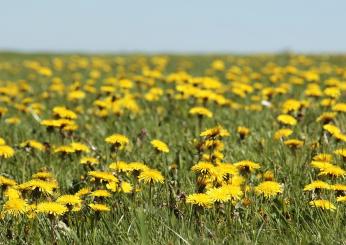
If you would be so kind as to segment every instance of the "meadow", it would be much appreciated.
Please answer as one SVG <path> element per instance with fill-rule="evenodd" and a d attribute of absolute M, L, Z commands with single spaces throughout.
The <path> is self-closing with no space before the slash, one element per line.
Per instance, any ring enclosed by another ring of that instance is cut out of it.
<path fill-rule="evenodd" d="M 0 244 L 345 244 L 346 165 L 346 56 L 338 55 L 259 54 L 255 55 L 121 55 L 22 54 L 0 53 Z"/>

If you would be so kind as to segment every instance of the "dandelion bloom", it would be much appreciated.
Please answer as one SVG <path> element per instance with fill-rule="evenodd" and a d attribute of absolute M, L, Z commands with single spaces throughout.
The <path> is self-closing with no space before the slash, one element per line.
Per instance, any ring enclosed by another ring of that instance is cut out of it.
<path fill-rule="evenodd" d="M 303 146 L 304 144 L 304 142 L 300 140 L 295 139 L 292 139 L 284 141 L 284 144 L 291 148 L 299 148 Z"/>
<path fill-rule="evenodd" d="M 38 190 L 43 193 L 46 194 L 53 194 L 54 190 L 58 188 L 58 186 L 56 182 L 50 182 L 37 179 L 34 179 L 23 183 L 18 186 L 20 190 L 32 190 L 30 191 Z"/>
<path fill-rule="evenodd" d="M 337 198 L 337 202 L 346 202 L 346 196 L 340 196 L 338 197 Z"/>
<path fill-rule="evenodd" d="M 333 167 L 334 165 L 328 162 L 322 161 L 313 161 L 309 164 L 314 168 L 316 168 L 320 170 L 323 170 L 330 167 Z"/>
<path fill-rule="evenodd" d="M 109 165 L 109 168 L 118 172 L 130 172 L 134 170 L 129 166 L 129 164 L 123 161 L 116 161 L 118 162 L 114 162 Z"/>
<path fill-rule="evenodd" d="M 281 185 L 277 182 L 273 181 L 265 181 L 256 186 L 255 188 L 255 192 L 259 195 L 263 194 L 267 198 L 276 196 L 278 194 L 283 192 Z"/>
<path fill-rule="evenodd" d="M 118 180 L 113 174 L 109 172 L 97 171 L 89 171 L 88 174 L 89 176 L 93 177 L 98 180 L 102 181 L 109 182 L 114 181 L 112 182 L 117 182 Z"/>
<path fill-rule="evenodd" d="M 131 193 L 133 189 L 132 185 L 131 184 L 131 183 L 124 181 L 122 181 L 120 185 L 120 188 L 118 190 L 123 192 L 124 193 Z"/>
<path fill-rule="evenodd" d="M 7 145 L 0 145 L 0 157 L 9 158 L 13 156 L 15 152 L 13 148 Z"/>
<path fill-rule="evenodd" d="M 85 165 L 95 165 L 99 164 L 99 160 L 97 158 L 93 157 L 82 157 L 80 160 L 80 164 Z"/>
<path fill-rule="evenodd" d="M 330 201 L 321 199 L 317 200 L 314 200 L 309 202 L 310 206 L 317 207 L 315 208 L 320 208 L 324 210 L 328 210 L 332 211 L 336 210 L 335 204 L 334 206 Z"/>
<path fill-rule="evenodd" d="M 194 107 L 189 110 L 189 114 L 194 115 L 204 116 L 210 118 L 212 118 L 213 114 L 211 111 L 204 107 Z"/>
<path fill-rule="evenodd" d="M 105 140 L 106 142 L 120 148 L 121 149 L 125 147 L 129 142 L 129 140 L 126 136 L 119 134 L 114 134 L 110 136 L 108 136 Z"/>
<path fill-rule="evenodd" d="M 221 126 L 216 126 L 218 127 L 211 128 L 204 131 L 199 135 L 202 137 L 212 138 L 219 137 L 225 137 L 230 135 L 228 131 Z"/>
<path fill-rule="evenodd" d="M 319 122 L 328 123 L 334 119 L 336 119 L 334 118 L 338 115 L 337 114 L 336 112 L 325 112 L 321 114 L 316 120 L 316 122 Z"/>
<path fill-rule="evenodd" d="M 83 202 L 82 201 L 79 196 L 75 195 L 63 195 L 59 197 L 58 197 L 56 201 L 58 203 L 65 205 L 79 205 Z"/>
<path fill-rule="evenodd" d="M 334 153 L 343 157 L 346 158 L 346 148 L 341 148 L 343 149 L 338 149 L 334 151 Z"/>
<path fill-rule="evenodd" d="M 161 173 L 160 171 L 153 169 L 146 169 L 139 174 L 138 178 L 139 180 L 144 182 L 145 183 L 156 183 L 154 182 L 164 183 L 164 178 Z"/>
<path fill-rule="evenodd" d="M 82 143 L 80 143 L 74 142 L 70 144 L 70 147 L 76 152 L 86 152 L 86 153 L 90 152 L 90 150 L 88 146 Z"/>
<path fill-rule="evenodd" d="M 243 170 L 252 172 L 260 168 L 260 164 L 247 160 L 242 160 L 244 161 L 241 161 L 234 163 L 234 167 L 235 165 L 239 170 Z"/>
<path fill-rule="evenodd" d="M 250 129 L 242 126 L 239 126 L 237 129 L 237 131 L 242 139 L 243 138 L 244 138 L 250 134 Z"/>
<path fill-rule="evenodd" d="M 332 135 L 337 135 L 335 134 L 341 133 L 340 129 L 336 126 L 332 124 L 325 124 L 323 127 L 324 131 L 325 130 Z"/>
<path fill-rule="evenodd" d="M 80 189 L 77 193 L 76 191 L 75 196 L 81 197 L 86 195 L 90 193 L 92 191 L 88 188 L 84 188 Z"/>
<path fill-rule="evenodd" d="M 194 193 L 196 194 L 192 194 L 188 195 L 186 199 L 186 203 L 188 203 L 199 206 L 207 208 L 210 208 L 214 202 L 213 203 L 213 199 L 207 194 L 203 193 Z"/>
<path fill-rule="evenodd" d="M 282 128 L 284 129 L 279 129 L 279 130 L 275 132 L 274 137 L 275 140 L 278 140 L 282 138 L 290 136 L 293 132 L 292 130 L 287 128 Z"/>
<path fill-rule="evenodd" d="M 149 169 L 149 167 L 143 163 L 139 162 L 130 162 L 128 165 L 129 169 L 132 171 L 143 171 Z"/>
<path fill-rule="evenodd" d="M 339 104 L 335 104 L 332 109 L 333 111 L 340 112 L 346 112 L 346 103 L 337 103 Z"/>
<path fill-rule="evenodd" d="M 63 106 L 58 106 L 53 108 L 53 115 L 54 115 L 60 118 L 72 119 L 76 119 L 77 117 L 77 115 L 71 110 L 70 110 Z"/>
<path fill-rule="evenodd" d="M 169 148 L 168 148 L 167 144 L 159 140 L 153 140 L 152 139 L 151 144 L 157 151 L 167 153 L 169 152 Z"/>
<path fill-rule="evenodd" d="M 196 173 L 204 174 L 209 174 L 209 175 L 213 173 L 215 169 L 215 167 L 212 163 L 208 162 L 201 161 L 196 164 L 192 166 L 191 170 Z"/>
<path fill-rule="evenodd" d="M 323 162 L 330 162 L 332 159 L 332 155 L 330 154 L 321 153 L 313 157 L 313 160 Z"/>
<path fill-rule="evenodd" d="M 5 214 L 9 214 L 13 216 L 17 216 L 26 213 L 28 210 L 28 206 L 27 202 L 23 199 L 19 198 L 12 198 L 5 202 L 3 207 L 3 211 Z"/>
<path fill-rule="evenodd" d="M 28 140 L 26 141 L 21 143 L 20 146 L 20 147 L 25 148 L 30 148 L 35 149 L 39 151 L 43 151 L 45 150 L 45 146 L 41 143 L 35 140 Z"/>
<path fill-rule="evenodd" d="M 54 177 L 52 173 L 50 172 L 44 171 L 40 171 L 42 172 L 38 172 L 32 175 L 33 180 L 34 179 L 49 180 L 54 180 Z"/>
<path fill-rule="evenodd" d="M 287 114 L 282 114 L 278 116 L 277 119 L 279 122 L 285 125 L 288 125 L 293 126 L 297 124 L 297 120 L 293 117 Z"/>
<path fill-rule="evenodd" d="M 335 185 L 331 185 L 331 189 L 335 191 L 344 191 L 342 192 L 346 191 L 346 185 L 342 184 L 333 184 Z"/>
<path fill-rule="evenodd" d="M 17 187 L 9 187 L 5 190 L 4 195 L 5 196 L 9 199 L 16 199 L 21 198 L 21 193 L 20 191 L 15 188 Z"/>
<path fill-rule="evenodd" d="M 231 185 L 224 185 L 224 186 L 217 188 L 212 188 L 207 191 L 208 196 L 209 195 L 213 202 L 226 202 L 233 199 L 235 200 L 239 200 L 243 194 L 243 192 L 240 187 L 241 186 Z"/>
<path fill-rule="evenodd" d="M 309 191 L 317 189 L 324 189 L 328 190 L 331 189 L 331 185 L 328 183 L 323 181 L 317 180 L 318 181 L 314 181 L 304 187 L 304 191 Z"/>
<path fill-rule="evenodd" d="M 95 204 L 91 204 L 87 205 L 94 211 L 99 212 L 109 212 L 110 210 L 110 208 L 103 204 L 96 203 Z"/>
<path fill-rule="evenodd" d="M 6 143 L 6 141 L 2 138 L 0 136 L 0 145 L 5 145 Z"/>
<path fill-rule="evenodd" d="M 16 181 L 11 179 L 4 176 L 1 176 L 0 174 L 0 186 L 5 186 L 3 187 L 11 186 L 15 186 L 17 184 Z"/>
<path fill-rule="evenodd" d="M 55 202 L 42 202 L 38 204 L 37 203 L 36 212 L 38 213 L 49 214 L 54 216 L 58 216 L 62 215 L 68 211 L 68 209 L 62 204 Z"/>
<path fill-rule="evenodd" d="M 341 168 L 337 166 L 333 165 L 334 166 L 330 166 L 323 169 L 318 175 L 320 176 L 327 175 L 335 177 L 341 177 L 346 175 L 346 171 Z"/>
<path fill-rule="evenodd" d="M 95 197 L 109 197 L 111 196 L 111 192 L 110 194 L 107 190 L 96 190 L 92 192 L 88 195 L 90 196 Z"/>

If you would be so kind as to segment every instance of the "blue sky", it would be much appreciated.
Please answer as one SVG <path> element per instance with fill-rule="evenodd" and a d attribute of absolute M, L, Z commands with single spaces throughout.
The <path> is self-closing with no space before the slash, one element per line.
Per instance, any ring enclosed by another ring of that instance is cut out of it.
<path fill-rule="evenodd" d="M 345 29 L 346 19 L 346 1 L 292 0 L 288 1 L 244 0 L 235 1 L 227 0 L 212 1 L 200 0 L 176 0 L 172 1 L 158 0 L 125 0 L 121 1 L 113 0 L 61 0 L 57 1 L 45 0 L 0 0 L 0 50 L 74 52 L 179 52 L 225 52 L 234 53 L 291 51 L 300 52 L 346 52 L 346 33 Z"/>

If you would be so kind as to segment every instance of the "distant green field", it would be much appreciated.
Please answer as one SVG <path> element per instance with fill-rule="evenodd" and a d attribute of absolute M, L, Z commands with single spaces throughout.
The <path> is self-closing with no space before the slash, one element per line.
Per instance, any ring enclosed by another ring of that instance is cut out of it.
<path fill-rule="evenodd" d="M 0 244 L 331 244 L 344 244 L 346 240 L 345 225 L 346 181 L 346 56 L 338 55 L 309 56 L 288 54 L 268 55 L 156 55 L 66 55 L 0 53 Z"/>

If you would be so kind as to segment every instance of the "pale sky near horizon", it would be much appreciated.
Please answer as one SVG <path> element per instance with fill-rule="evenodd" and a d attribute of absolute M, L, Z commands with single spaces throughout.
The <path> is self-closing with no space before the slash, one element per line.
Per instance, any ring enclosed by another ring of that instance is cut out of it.
<path fill-rule="evenodd" d="M 346 1 L 296 0 L 287 1 L 271 0 L 256 1 L 244 0 L 235 1 L 219 0 L 212 1 L 200 0 L 176 0 L 172 1 L 156 0 L 137 1 L 131 0 L 126 1 L 110 0 L 61 0 L 57 1 L 45 0 L 0 0 L 0 50 L 23 51 L 90 52 L 177 52 L 203 53 L 218 52 L 238 53 L 261 52 L 278 52 L 288 50 L 298 52 L 341 52 L 346 53 Z"/>

